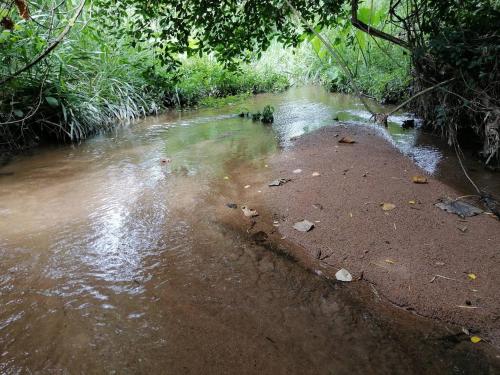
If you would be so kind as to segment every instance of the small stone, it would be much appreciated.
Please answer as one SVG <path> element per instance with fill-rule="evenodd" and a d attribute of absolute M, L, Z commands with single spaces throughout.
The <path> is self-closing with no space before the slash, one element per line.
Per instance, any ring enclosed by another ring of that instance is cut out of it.
<path fill-rule="evenodd" d="M 314 224 L 311 222 L 307 220 L 303 220 L 294 224 L 293 228 L 301 232 L 307 232 L 313 229 L 314 228 Z"/>
<path fill-rule="evenodd" d="M 335 274 L 336 280 L 346 282 L 351 282 L 352 280 L 353 279 L 351 274 L 345 269 L 341 269 Z"/>

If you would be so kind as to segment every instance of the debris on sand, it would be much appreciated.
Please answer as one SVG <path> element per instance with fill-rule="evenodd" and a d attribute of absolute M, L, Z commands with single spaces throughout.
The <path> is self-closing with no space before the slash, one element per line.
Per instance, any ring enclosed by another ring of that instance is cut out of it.
<path fill-rule="evenodd" d="M 453 200 L 449 198 L 441 198 L 438 203 L 435 204 L 435 206 L 441 209 L 450 213 L 455 214 L 463 218 L 475 216 L 483 213 L 483 210 L 471 204 L 464 201 L 458 200 Z"/>
<path fill-rule="evenodd" d="M 351 274 L 345 269 L 340 269 L 335 275 L 336 280 L 344 282 L 351 282 L 353 279 Z"/>
<path fill-rule="evenodd" d="M 396 206 L 394 204 L 390 203 L 382 203 L 380 204 L 383 211 L 390 211 L 396 208 Z"/>
<path fill-rule="evenodd" d="M 427 184 L 428 182 L 428 181 L 427 177 L 423 176 L 413 176 L 412 179 L 413 183 L 418 184 Z"/>
<path fill-rule="evenodd" d="M 351 138 L 347 136 L 343 137 L 337 142 L 347 144 L 353 144 L 357 142 Z"/>
<path fill-rule="evenodd" d="M 291 181 L 291 179 L 285 178 L 279 178 L 269 183 L 268 186 L 272 187 L 279 186 L 280 186 L 290 181 Z"/>
<path fill-rule="evenodd" d="M 247 217 L 254 217 L 259 216 L 258 212 L 254 209 L 249 208 L 245 206 L 242 206 L 241 208 L 243 212 L 243 214 Z"/>
<path fill-rule="evenodd" d="M 294 224 L 293 228 L 301 232 L 307 232 L 313 229 L 314 228 L 314 224 L 311 222 L 307 220 L 303 220 Z"/>

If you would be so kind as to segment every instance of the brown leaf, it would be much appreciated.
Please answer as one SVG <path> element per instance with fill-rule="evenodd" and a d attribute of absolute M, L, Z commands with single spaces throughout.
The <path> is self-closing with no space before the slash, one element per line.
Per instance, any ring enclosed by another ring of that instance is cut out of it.
<path fill-rule="evenodd" d="M 342 137 L 338 142 L 340 143 L 351 144 L 353 144 L 357 142 L 351 138 L 347 136 L 346 137 Z"/>
<path fill-rule="evenodd" d="M 420 184 L 426 184 L 428 183 L 428 179 L 424 176 L 413 176 L 412 179 L 413 183 Z"/>
<path fill-rule="evenodd" d="M 26 0 L 15 0 L 15 3 L 18 9 L 20 15 L 23 19 L 28 20 L 30 17 L 28 6 Z"/>

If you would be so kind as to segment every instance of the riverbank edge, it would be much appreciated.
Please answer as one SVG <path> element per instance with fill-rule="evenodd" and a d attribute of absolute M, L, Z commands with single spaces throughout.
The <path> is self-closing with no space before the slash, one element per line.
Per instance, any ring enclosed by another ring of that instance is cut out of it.
<path fill-rule="evenodd" d="M 496 349 L 500 349 L 500 295 L 497 288 L 500 282 L 500 263 L 494 249 L 495 243 L 500 243 L 499 221 L 488 215 L 481 215 L 465 220 L 440 210 L 434 206 L 440 197 L 456 197 L 463 195 L 419 169 L 411 159 L 403 155 L 375 131 L 359 127 L 340 126 L 327 127 L 298 138 L 290 149 L 271 157 L 268 170 L 259 181 L 249 181 L 245 173 L 234 177 L 246 179 L 240 185 L 250 184 L 252 188 L 240 190 L 234 197 L 250 204 L 260 213 L 245 230 L 251 238 L 261 240 L 264 232 L 275 248 L 289 254 L 315 273 L 334 280 L 336 272 L 342 268 L 349 270 L 356 281 L 366 282 L 375 295 L 408 312 L 461 327 L 469 336 L 476 335 Z M 316 227 L 309 232 L 303 234 L 292 228 L 294 223 L 304 219 L 310 220 Z M 276 178 L 291 178 L 290 182 L 278 187 L 270 187 L 266 184 Z M 428 184 L 415 184 L 410 179 L 415 175 L 426 176 Z M 390 203 L 396 206 L 393 210 L 383 211 L 380 203 Z M 357 142 L 352 144 L 338 143 L 345 136 Z"/>

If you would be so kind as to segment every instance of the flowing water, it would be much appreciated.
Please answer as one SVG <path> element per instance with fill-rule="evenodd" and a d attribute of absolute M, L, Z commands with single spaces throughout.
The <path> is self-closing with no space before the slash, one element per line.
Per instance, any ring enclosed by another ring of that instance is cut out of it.
<path fill-rule="evenodd" d="M 214 214 L 213 198 L 234 187 L 226 178 L 238 166 L 244 165 L 248 173 L 257 174 L 264 169 L 267 157 L 288 147 L 291 138 L 332 123 L 334 117 L 359 123 L 367 117 L 360 103 L 350 96 L 330 94 L 318 88 L 302 88 L 275 95 L 260 95 L 229 107 L 172 113 L 118 129 L 114 134 L 96 137 L 80 145 L 41 149 L 29 156 L 19 156 L 0 171 L 0 373 L 19 373 L 280 374 L 495 373 L 494 365 L 486 355 L 450 329 L 375 302 L 362 286 L 339 287 L 309 272 L 295 262 L 279 256 L 222 225 Z M 401 131 L 397 122 L 405 117 L 400 115 L 390 127 L 391 133 L 379 132 L 429 172 L 439 174 L 448 157 L 433 146 L 420 143 L 418 133 Z M 266 103 L 276 107 L 276 124 L 271 128 L 234 115 L 241 111 L 261 109 Z M 172 158 L 172 163 L 163 163 L 162 158 Z"/>

